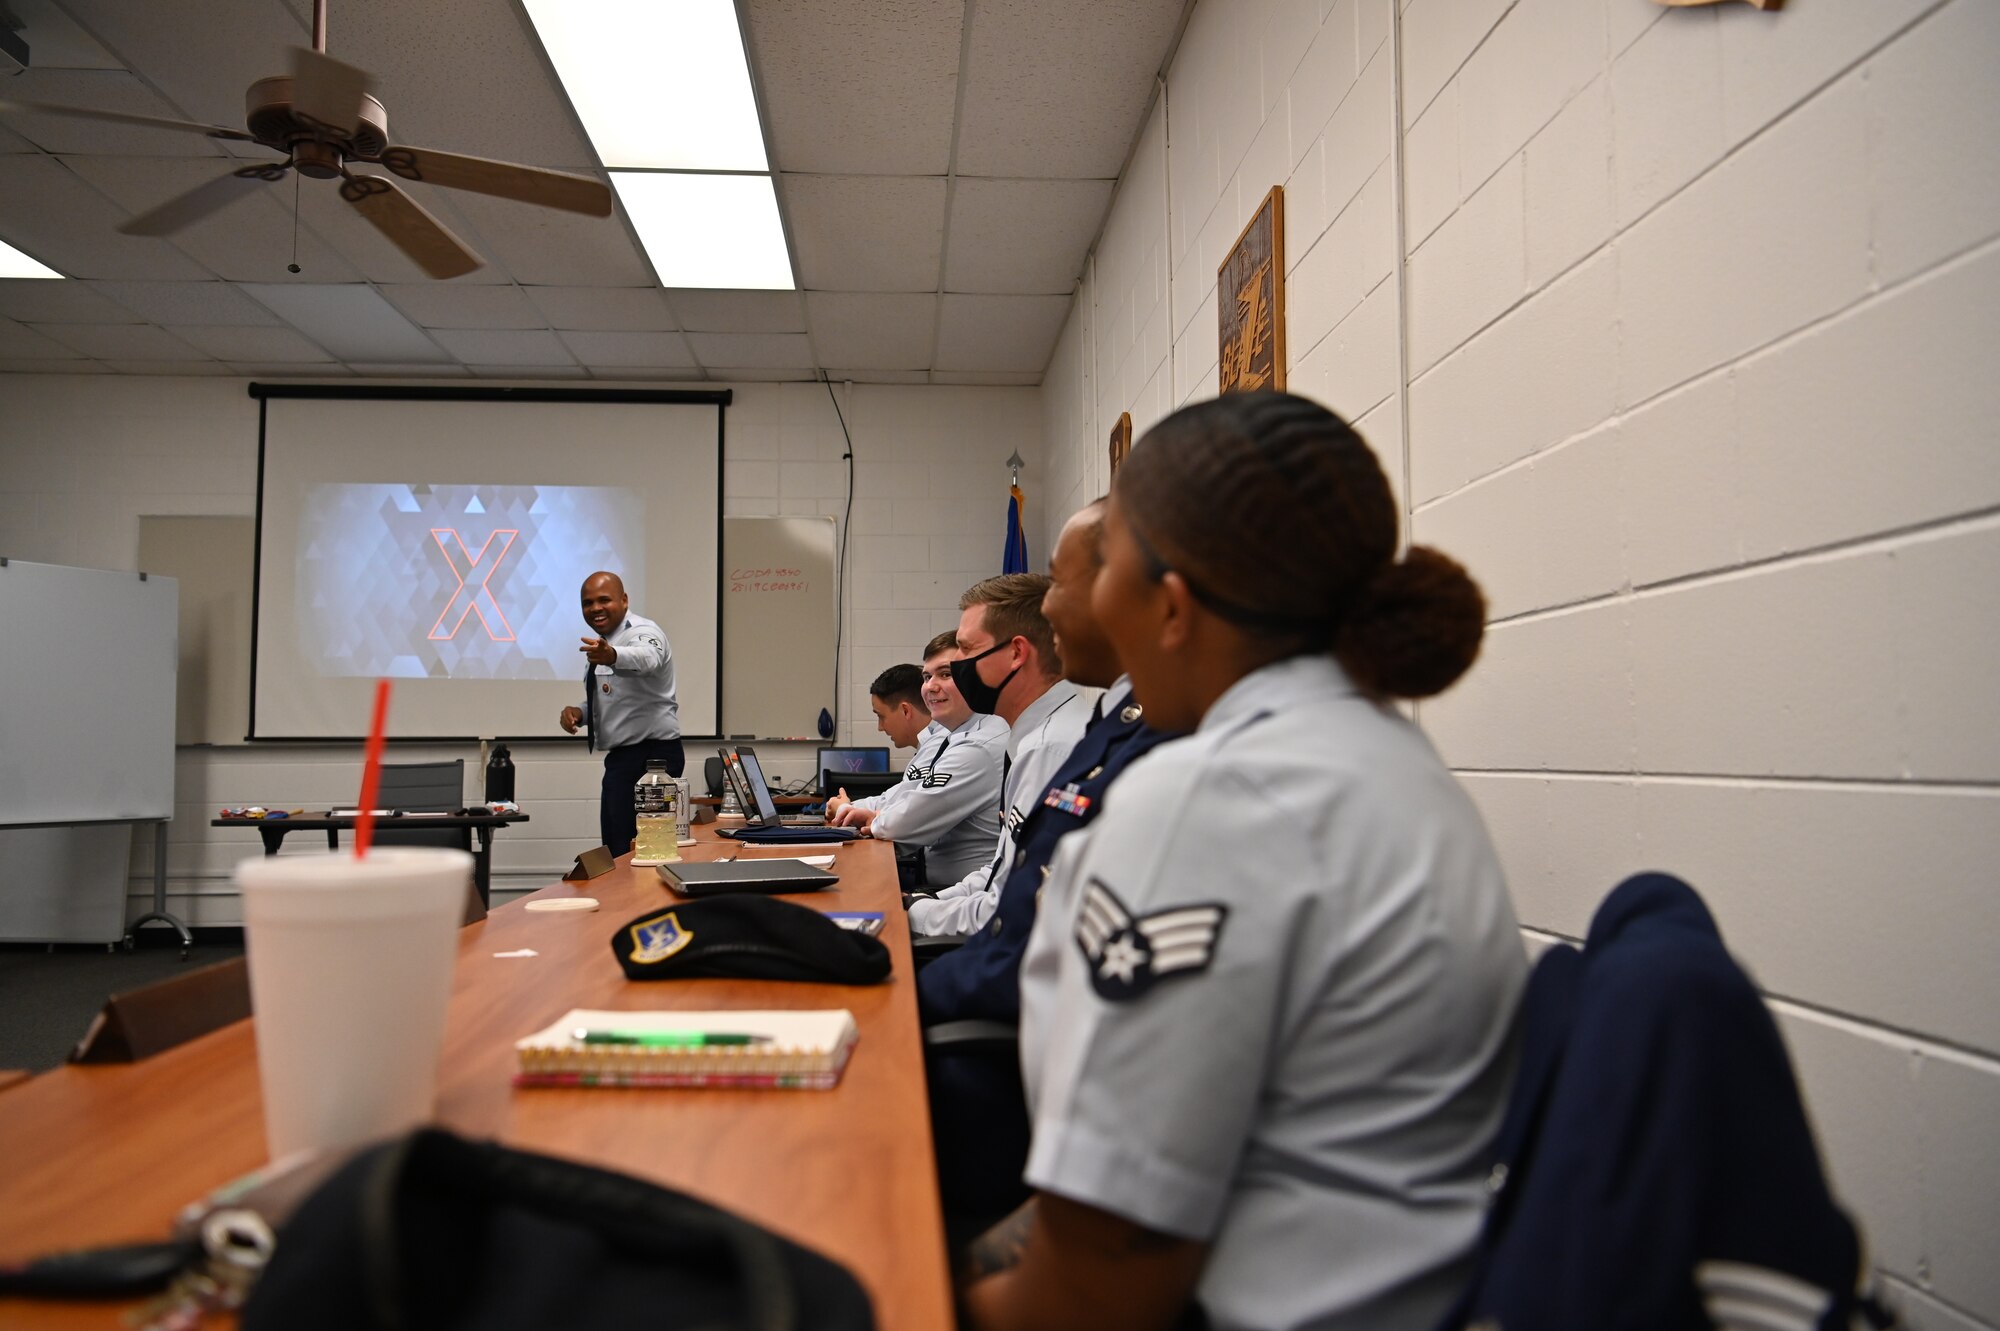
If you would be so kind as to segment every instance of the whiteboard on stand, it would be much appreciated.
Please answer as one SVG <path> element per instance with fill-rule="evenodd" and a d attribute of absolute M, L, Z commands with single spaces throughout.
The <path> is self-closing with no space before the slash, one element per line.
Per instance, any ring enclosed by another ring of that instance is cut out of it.
<path fill-rule="evenodd" d="M 162 820 L 173 816 L 179 584 L 174 578 L 8 560 L 0 563 L 0 759 L 0 826 Z"/>
<path fill-rule="evenodd" d="M 722 734 L 763 739 L 816 738 L 820 710 L 834 711 L 837 612 L 834 519 L 826 517 L 732 517 L 723 522 L 722 616 L 723 620 Z"/>

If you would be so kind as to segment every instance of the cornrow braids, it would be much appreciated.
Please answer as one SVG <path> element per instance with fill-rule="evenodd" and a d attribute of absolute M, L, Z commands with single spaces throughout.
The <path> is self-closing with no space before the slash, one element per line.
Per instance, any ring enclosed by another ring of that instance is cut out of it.
<path fill-rule="evenodd" d="M 1420 546 L 1397 563 L 1397 511 L 1386 475 L 1365 441 L 1339 416 L 1306 399 L 1277 391 L 1231 394 L 1185 408 L 1156 425 L 1122 466 L 1113 485 L 1129 528 L 1157 577 L 1172 568 L 1208 610 L 1288 654 L 1332 649 L 1363 686 L 1389 696 L 1420 697 L 1443 690 L 1470 666 L 1483 630 L 1485 602 L 1461 566 Z"/>

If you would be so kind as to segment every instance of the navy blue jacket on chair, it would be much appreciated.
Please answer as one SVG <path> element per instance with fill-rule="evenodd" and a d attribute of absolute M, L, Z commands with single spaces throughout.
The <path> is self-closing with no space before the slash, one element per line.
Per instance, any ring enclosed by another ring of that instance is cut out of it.
<path fill-rule="evenodd" d="M 1667 874 L 1647 873 L 1627 879 L 1599 906 L 1583 949 L 1554 947 L 1538 962 L 1524 997 L 1520 1074 L 1497 1144 L 1493 1205 L 1480 1240 L 1474 1280 L 1442 1329 L 1497 1326 L 1508 1331 L 1685 1331 L 1696 1328 L 1820 1331 L 1889 1323 L 1869 1296 L 1859 1232 L 1831 1197 L 1781 1035 L 1759 992 L 1726 950 L 1711 914 L 1692 887 Z"/>
<path fill-rule="evenodd" d="M 1102 717 L 1087 729 L 1016 836 L 1016 854 L 1006 877 L 994 918 L 965 944 L 926 965 L 917 976 L 920 1010 L 925 1024 L 977 1018 L 1017 1023 L 1019 1018 L 1018 968 L 1033 925 L 1039 888 L 1059 840 L 1091 820 L 1101 807 L 1104 793 L 1125 766 L 1171 736 L 1150 728 L 1139 718 L 1124 720 L 1126 709 Z"/>

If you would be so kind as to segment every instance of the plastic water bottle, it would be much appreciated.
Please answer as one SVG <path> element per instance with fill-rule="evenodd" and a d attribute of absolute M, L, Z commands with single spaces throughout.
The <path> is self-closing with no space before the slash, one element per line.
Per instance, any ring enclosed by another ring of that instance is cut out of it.
<path fill-rule="evenodd" d="M 677 824 L 679 787 L 667 770 L 665 760 L 649 760 L 647 770 L 635 786 L 635 807 L 637 826 L 633 860 L 638 864 L 679 860 Z"/>
<path fill-rule="evenodd" d="M 493 749 L 485 773 L 485 798 L 488 804 L 513 801 L 515 796 L 515 770 L 507 746 L 501 745 Z"/>

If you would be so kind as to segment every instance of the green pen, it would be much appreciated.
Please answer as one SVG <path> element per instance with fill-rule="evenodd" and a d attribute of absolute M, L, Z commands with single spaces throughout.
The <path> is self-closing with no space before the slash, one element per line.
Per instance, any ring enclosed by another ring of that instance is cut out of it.
<path fill-rule="evenodd" d="M 666 1031 L 634 1032 L 595 1030 L 580 1027 L 573 1030 L 572 1037 L 579 1042 L 589 1044 L 609 1044 L 654 1047 L 684 1047 L 739 1046 L 770 1042 L 771 1036 L 739 1033 L 672 1032 Z"/>

